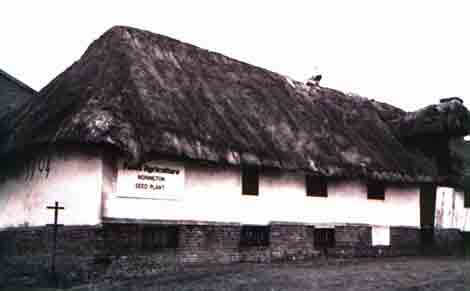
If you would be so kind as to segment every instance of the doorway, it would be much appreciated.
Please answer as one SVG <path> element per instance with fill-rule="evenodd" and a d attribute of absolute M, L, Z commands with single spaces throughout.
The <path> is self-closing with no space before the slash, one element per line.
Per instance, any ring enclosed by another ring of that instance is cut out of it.
<path fill-rule="evenodd" d="M 420 216 L 421 238 L 421 247 L 423 251 L 431 250 L 434 246 L 434 231 L 435 219 L 436 197 L 436 186 L 433 184 L 421 184 L 420 187 Z"/>

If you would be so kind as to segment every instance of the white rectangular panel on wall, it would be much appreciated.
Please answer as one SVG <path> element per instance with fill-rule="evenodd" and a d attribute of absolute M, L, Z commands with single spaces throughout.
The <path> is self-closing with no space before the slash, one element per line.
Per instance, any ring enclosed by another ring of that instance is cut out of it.
<path fill-rule="evenodd" d="M 138 167 L 134 167 L 123 161 L 118 162 L 117 189 L 117 196 L 128 198 L 153 199 L 178 200 L 183 198 L 185 183 L 185 171 L 184 164 L 181 162 L 159 160 L 145 163 Z"/>
<path fill-rule="evenodd" d="M 435 228 L 452 229 L 459 229 L 463 231 L 469 231 L 470 227 L 470 208 L 464 208 L 464 192 L 461 190 L 448 187 L 437 187 L 436 196 L 435 219 Z"/>
<path fill-rule="evenodd" d="M 372 229 L 372 245 L 375 246 L 389 246 L 390 244 L 390 227 L 386 226 L 373 226 Z"/>

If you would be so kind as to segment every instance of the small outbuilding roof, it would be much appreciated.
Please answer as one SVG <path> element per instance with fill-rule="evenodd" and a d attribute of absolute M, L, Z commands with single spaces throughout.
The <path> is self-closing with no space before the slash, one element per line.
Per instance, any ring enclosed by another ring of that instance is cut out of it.
<path fill-rule="evenodd" d="M 8 115 L 13 111 L 34 96 L 38 94 L 36 91 L 24 83 L 12 76 L 6 72 L 0 68 L 0 142 L 2 137 L 8 129 L 7 127 L 9 123 L 8 120 L 12 118 Z"/>
<path fill-rule="evenodd" d="M 114 145 L 128 160 L 138 163 L 151 159 L 160 154 L 219 163 L 254 165 L 309 172 L 315 174 L 340 177 L 360 177 L 397 182 L 432 182 L 440 179 L 437 163 L 415 144 L 408 146 L 405 140 L 410 136 L 437 134 L 449 138 L 463 135 L 468 132 L 469 113 L 461 103 L 453 101 L 431 106 L 415 113 L 407 113 L 393 106 L 323 87 L 306 85 L 279 74 L 185 43 L 157 34 L 133 28 L 117 26 L 112 28 L 90 45 L 82 57 L 40 91 L 40 96 L 21 109 L 13 121 L 15 131 L 0 144 L 3 153 L 37 144 L 72 143 Z"/>

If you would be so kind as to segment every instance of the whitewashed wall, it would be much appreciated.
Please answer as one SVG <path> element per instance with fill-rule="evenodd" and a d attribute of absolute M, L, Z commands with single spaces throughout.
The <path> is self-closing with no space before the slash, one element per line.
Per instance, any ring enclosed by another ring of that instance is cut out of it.
<path fill-rule="evenodd" d="M 464 208 L 464 195 L 463 191 L 457 190 L 447 187 L 438 187 L 436 195 L 436 205 L 435 224 L 436 228 L 452 228 L 459 229 L 465 231 L 470 231 L 470 208 Z"/>
<path fill-rule="evenodd" d="M 113 185 L 105 195 L 104 216 L 108 218 L 124 218 L 147 219 L 215 221 L 226 222 L 240 222 L 246 224 L 266 224 L 272 221 L 283 221 L 322 224 L 355 223 L 361 223 L 386 226 L 404 226 L 419 227 L 420 223 L 419 196 L 419 189 L 415 187 L 404 188 L 395 186 L 386 188 L 386 201 L 368 200 L 365 185 L 358 181 L 331 182 L 328 186 L 328 197 L 307 197 L 305 191 L 305 179 L 303 175 L 295 174 L 271 174 L 261 173 L 260 180 L 260 191 L 259 196 L 253 196 L 241 195 L 241 180 L 239 168 L 233 167 L 209 167 L 185 163 L 185 192 L 180 198 L 174 200 L 158 199 L 146 199 L 120 198 L 120 193 L 116 193 L 116 184 L 111 175 L 105 178 L 105 184 Z M 380 238 L 377 232 L 377 244 L 387 242 L 387 237 Z"/>
<path fill-rule="evenodd" d="M 16 226 L 38 226 L 53 223 L 53 210 L 47 210 L 45 206 L 52 205 L 57 201 L 66 208 L 59 213 L 59 223 L 67 225 L 94 225 L 100 223 L 102 168 L 102 160 L 94 154 L 70 153 L 65 156 L 56 153 L 50 157 L 50 171 L 48 175 L 45 170 L 41 172 L 38 168 L 44 168 L 46 156 L 42 157 L 43 164 L 39 166 L 38 164 L 30 166 L 27 171 L 20 171 L 15 177 L 0 180 L 0 228 Z"/>

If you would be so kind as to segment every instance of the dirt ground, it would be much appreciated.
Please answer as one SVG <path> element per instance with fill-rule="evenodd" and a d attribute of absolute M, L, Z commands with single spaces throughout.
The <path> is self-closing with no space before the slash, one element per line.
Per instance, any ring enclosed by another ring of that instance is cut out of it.
<path fill-rule="evenodd" d="M 470 290 L 470 259 L 409 257 L 405 258 L 369 259 L 342 260 L 338 259 L 325 259 L 307 262 L 267 264 L 240 264 L 220 266 L 191 267 L 181 272 L 161 275 L 157 278 L 146 279 L 119 287 L 115 286 L 111 290 L 142 290 L 146 291 L 169 290 L 293 290 L 402 290 Z"/>

